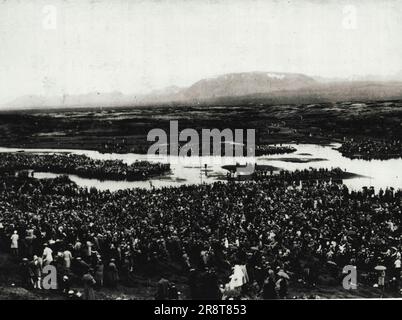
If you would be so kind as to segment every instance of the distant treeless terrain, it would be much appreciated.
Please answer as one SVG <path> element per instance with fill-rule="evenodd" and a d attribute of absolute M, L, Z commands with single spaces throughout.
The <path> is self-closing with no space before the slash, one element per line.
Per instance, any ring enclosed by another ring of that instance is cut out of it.
<path fill-rule="evenodd" d="M 206 128 L 256 129 L 257 143 L 279 143 L 300 142 L 323 143 L 340 140 L 344 137 L 371 137 L 377 139 L 402 139 L 402 100 L 391 101 L 351 102 L 334 103 L 270 105 L 266 104 L 191 106 L 150 106 L 131 108 L 93 108 L 46 110 L 35 110 L 28 112 L 2 112 L 0 119 L 0 146 L 35 148 L 65 148 L 103 150 L 105 143 L 113 148 L 107 152 L 146 152 L 148 144 L 146 137 L 150 129 L 159 128 L 169 131 L 169 120 L 179 120 L 179 130 L 187 128 L 201 129 Z"/>

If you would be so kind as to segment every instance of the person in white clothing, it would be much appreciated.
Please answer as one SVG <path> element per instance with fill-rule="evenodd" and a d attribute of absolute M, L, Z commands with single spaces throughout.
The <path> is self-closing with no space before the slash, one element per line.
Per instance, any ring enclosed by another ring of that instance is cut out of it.
<path fill-rule="evenodd" d="M 64 266 L 66 269 L 70 269 L 71 265 L 72 255 L 71 250 L 70 252 L 67 248 L 63 253 L 64 262 Z"/>
<path fill-rule="evenodd" d="M 14 232 L 11 237 L 11 251 L 13 255 L 17 257 L 18 255 L 18 246 L 19 236 L 17 232 L 18 231 L 14 231 Z"/>
<path fill-rule="evenodd" d="M 45 247 L 43 253 L 43 261 L 44 265 L 49 265 L 53 261 L 52 252 L 53 252 L 51 248 L 47 245 L 49 244 L 45 244 Z"/>
<path fill-rule="evenodd" d="M 400 278 L 401 276 L 401 260 L 402 259 L 398 258 L 394 261 L 395 275 L 394 273 L 395 277 Z"/>
<path fill-rule="evenodd" d="M 230 281 L 228 284 L 229 290 L 233 290 L 242 286 L 248 282 L 248 277 L 246 269 L 247 268 L 243 265 L 235 265 L 233 269 L 233 273 L 230 277 Z"/>

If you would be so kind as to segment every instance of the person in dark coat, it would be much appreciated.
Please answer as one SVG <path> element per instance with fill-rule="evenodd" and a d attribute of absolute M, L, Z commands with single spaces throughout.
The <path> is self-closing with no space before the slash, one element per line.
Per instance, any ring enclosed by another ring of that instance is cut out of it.
<path fill-rule="evenodd" d="M 280 299 L 285 299 L 287 295 L 288 285 L 287 280 L 284 278 L 282 277 L 277 281 L 276 286 L 278 290 L 278 294 Z"/>
<path fill-rule="evenodd" d="M 262 297 L 266 300 L 277 299 L 277 295 L 275 287 L 275 284 L 272 278 L 268 277 L 264 282 L 263 289 Z"/>
<path fill-rule="evenodd" d="M 94 277 L 96 281 L 96 286 L 99 288 L 103 286 L 104 280 L 104 265 L 102 261 L 100 260 L 99 260 L 96 265 L 95 268 L 95 272 Z"/>
<path fill-rule="evenodd" d="M 87 273 L 85 273 L 82 279 L 84 284 L 84 294 L 83 299 L 86 300 L 95 300 L 95 296 L 94 287 L 96 283 L 95 279 L 94 278 L 91 273 L 91 270 L 88 270 Z"/>
<path fill-rule="evenodd" d="M 32 284 L 31 280 L 32 276 L 31 270 L 29 264 L 29 262 L 27 258 L 23 258 L 22 262 L 20 266 L 22 280 L 23 282 L 23 286 L 26 288 L 32 288 Z"/>
<path fill-rule="evenodd" d="M 155 299 L 158 300 L 168 300 L 169 296 L 169 293 L 170 283 L 167 279 L 161 278 L 158 283 L 157 286 L 157 291 L 155 295 Z"/>
<path fill-rule="evenodd" d="M 107 283 L 110 287 L 115 288 L 117 285 L 119 280 L 119 276 L 117 266 L 116 267 L 115 259 L 111 259 L 107 269 L 107 274 L 106 272 L 107 278 Z"/>
<path fill-rule="evenodd" d="M 168 290 L 168 299 L 171 300 L 178 300 L 179 298 L 179 293 L 175 285 L 173 284 L 171 284 Z"/>
<path fill-rule="evenodd" d="M 218 279 L 216 273 L 212 270 L 208 270 L 202 274 L 199 280 L 200 282 L 200 298 L 202 299 L 213 300 L 220 300 L 222 296 L 221 292 L 219 288 Z"/>
<path fill-rule="evenodd" d="M 89 265 L 84 261 L 83 261 L 81 257 L 77 257 L 74 261 L 73 267 L 73 271 L 78 278 L 78 279 L 82 279 L 83 276 L 87 271 L 89 267 Z"/>
<path fill-rule="evenodd" d="M 63 293 L 68 294 L 69 290 L 70 292 L 71 282 L 70 277 L 67 275 L 65 275 L 62 277 L 61 286 L 60 288 Z"/>
<path fill-rule="evenodd" d="M 199 286 L 198 272 L 194 269 L 190 269 L 189 276 L 189 283 L 190 293 L 191 299 L 195 300 L 199 299 L 199 293 L 198 284 Z"/>

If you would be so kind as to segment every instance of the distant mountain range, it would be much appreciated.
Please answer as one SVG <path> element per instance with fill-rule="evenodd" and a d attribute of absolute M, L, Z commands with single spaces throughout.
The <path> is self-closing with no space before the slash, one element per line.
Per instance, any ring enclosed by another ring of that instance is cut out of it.
<path fill-rule="evenodd" d="M 271 72 L 247 72 L 245 73 L 234 73 L 222 75 L 212 78 L 203 79 L 186 88 L 173 86 L 144 95 L 125 95 L 120 92 L 103 93 L 95 92 L 82 95 L 68 95 L 57 97 L 46 97 L 34 95 L 23 96 L 4 106 L 3 109 L 15 109 L 69 107 L 95 107 L 130 106 L 164 104 L 250 104 L 254 103 L 277 104 L 319 103 L 320 102 L 380 100 L 402 99 L 402 72 L 391 78 L 384 78 L 372 76 L 362 77 L 354 77 L 350 80 L 320 78 L 307 76 L 302 74 Z"/>

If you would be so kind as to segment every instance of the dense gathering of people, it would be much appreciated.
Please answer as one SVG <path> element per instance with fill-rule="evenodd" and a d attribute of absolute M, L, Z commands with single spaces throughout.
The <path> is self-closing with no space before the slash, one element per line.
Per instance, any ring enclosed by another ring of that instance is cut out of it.
<path fill-rule="evenodd" d="M 168 279 L 173 275 L 185 276 L 188 280 L 189 296 L 184 298 L 201 299 L 261 298 L 265 299 L 288 298 L 292 283 L 301 281 L 312 288 L 326 276 L 335 287 L 341 285 L 342 269 L 345 265 L 351 265 L 358 269 L 359 281 L 370 283 L 377 275 L 374 267 L 381 265 L 388 270 L 382 285 L 386 287 L 390 279 L 398 285 L 401 278 L 401 219 L 402 191 L 391 188 L 375 193 L 373 187 L 351 192 L 344 184 L 320 178 L 333 174 L 319 170 L 318 171 L 287 172 L 255 181 L 233 182 L 156 188 L 152 190 L 129 189 L 113 192 L 79 187 L 66 177 L 39 180 L 33 178 L 2 174 L 0 185 L 0 250 L 7 250 L 21 262 L 21 277 L 27 287 L 40 289 L 43 266 L 52 265 L 57 268 L 57 285 L 60 290 L 67 292 L 76 284 L 84 286 L 84 297 L 90 299 L 95 296 L 94 289 L 129 284 L 133 274 L 151 278 L 164 277 L 158 282 L 157 299 L 178 299 L 180 294 Z"/>
<path fill-rule="evenodd" d="M 268 155 L 294 153 L 297 149 L 291 146 L 275 145 L 265 144 L 259 144 L 255 146 L 255 155 L 258 156 Z"/>
<path fill-rule="evenodd" d="M 15 172 L 23 170 L 31 170 L 39 172 L 47 172 L 65 174 L 74 174 L 84 178 L 96 178 L 102 180 L 110 179 L 111 180 L 126 180 L 130 181 L 139 180 L 143 180 L 155 176 L 163 175 L 170 171 L 170 164 L 156 163 L 145 161 L 137 161 L 131 164 L 127 164 L 120 160 L 96 160 L 85 155 L 71 154 L 47 154 L 25 153 L 0 153 L 0 172 Z"/>
<path fill-rule="evenodd" d="M 377 159 L 384 160 L 394 158 L 402 158 L 402 145 L 401 140 L 380 140 L 366 139 L 364 140 L 351 140 L 345 141 L 342 145 L 338 150 L 345 156 L 352 158 L 359 158 L 367 160 Z"/>
<path fill-rule="evenodd" d="M 259 169 L 257 165 L 251 177 L 252 179 L 257 181 L 261 180 L 270 179 L 270 181 L 274 180 L 278 180 L 303 181 L 308 180 L 335 181 L 340 181 L 345 178 L 346 172 L 339 168 L 334 168 L 330 169 L 326 168 L 322 168 L 316 169 L 317 168 L 304 169 L 300 170 L 298 169 L 291 172 L 286 170 L 279 170 L 278 174 L 274 176 L 274 170 Z"/>
<path fill-rule="evenodd" d="M 99 144 L 96 148 L 99 152 L 104 154 L 111 153 L 124 154 L 131 153 L 146 154 L 150 146 L 149 142 L 143 142 L 138 144 L 132 145 L 129 144 L 126 138 L 113 138 Z"/>
<path fill-rule="evenodd" d="M 144 142 L 144 141 L 138 144 L 133 146 L 129 146 L 125 138 L 119 139 L 109 140 L 101 144 L 96 148 L 102 153 L 114 153 L 123 154 L 131 152 L 131 153 L 146 154 L 152 144 L 148 141 Z M 284 154 L 296 152 L 296 148 L 287 145 L 277 144 L 257 144 L 255 147 L 255 155 L 258 156 L 280 154 Z M 178 153 L 181 149 L 187 142 L 185 141 L 178 141 Z M 221 142 L 221 156 L 225 155 L 225 142 Z M 210 148 L 210 154 L 213 154 L 214 150 L 214 145 L 215 144 L 211 143 Z M 167 144 L 166 149 L 166 153 L 170 154 L 170 144 Z M 248 147 L 244 146 L 243 154 L 246 155 L 247 153 L 247 148 Z M 202 145 L 203 144 L 199 143 L 198 149 L 202 151 Z M 190 151 L 186 153 L 190 156 Z"/>

